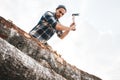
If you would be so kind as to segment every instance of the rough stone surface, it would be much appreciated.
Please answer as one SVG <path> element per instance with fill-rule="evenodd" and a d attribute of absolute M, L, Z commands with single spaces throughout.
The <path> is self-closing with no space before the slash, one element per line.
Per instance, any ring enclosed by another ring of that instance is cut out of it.
<path fill-rule="evenodd" d="M 64 60 L 56 51 L 52 51 L 54 50 L 50 48 L 46 46 L 45 46 L 42 44 L 36 39 L 30 36 L 29 34 L 22 30 L 14 24 L 12 22 L 8 22 L 10 21 L 3 19 L 5 18 L 0 17 L 0 37 L 5 40 L 16 48 L 22 52 L 20 53 L 27 55 L 38 62 L 37 64 L 39 63 L 39 64 L 47 70 L 49 71 L 50 70 L 54 72 L 54 74 L 56 74 L 60 75 L 60 78 L 58 79 L 54 79 L 58 76 L 53 76 L 56 77 L 52 80 L 63 80 L 65 79 L 61 79 L 64 78 L 67 80 L 103 80 L 101 79 L 100 78 L 79 69 L 72 65 L 71 65 Z M 14 63 L 10 62 L 6 64 L 6 58 L 4 62 L 2 59 L 2 64 L 9 65 Z M 8 69 L 2 69 L 7 71 L 6 72 L 6 73 L 9 72 Z M 22 71 L 22 69 L 21 67 L 20 70 L 17 71 Z M 38 78 L 36 79 L 36 78 L 33 80 L 39 80 Z M 19 55 L 19 53 L 17 52 L 15 53 Z M 44 80 L 44 79 L 41 78 L 40 80 Z M 47 77 L 45 80 L 48 80 Z M 3 44 L 1 43 L 0 43 L 1 45 Z M 36 64 L 36 63 L 37 62 L 33 63 Z M 2 76 L 1 73 L 0 76 Z M 11 67 L 13 66 L 8 66 Z M 24 66 L 23 69 L 24 71 Z M 38 70 L 39 71 L 40 67 Z M 6 53 L 8 53 L 7 51 Z M 35 65 L 37 66 L 39 65 Z M 16 73 L 15 75 L 17 75 Z M 11 52 L 12 54 L 12 51 Z M 20 59 L 19 60 L 20 62 Z M 52 76 L 52 73 L 51 74 Z M 62 75 L 62 78 L 61 77 Z"/>

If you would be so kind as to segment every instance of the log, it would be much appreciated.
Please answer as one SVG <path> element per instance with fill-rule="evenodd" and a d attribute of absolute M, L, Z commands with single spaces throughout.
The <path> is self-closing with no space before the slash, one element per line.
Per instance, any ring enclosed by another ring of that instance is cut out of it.
<path fill-rule="evenodd" d="M 7 41 L 8 42 L 12 45 L 19 49 L 22 52 L 26 54 L 31 57 L 37 61 L 43 66 L 48 69 L 52 70 L 58 74 L 64 77 L 65 79 L 70 80 L 101 80 L 100 78 L 86 72 L 81 70 L 65 61 L 57 52 L 52 49 L 45 46 L 36 39 L 29 35 L 29 34 L 22 30 L 14 24 L 9 21 L 5 20 L 4 18 L 0 17 L 0 37 Z"/>
<path fill-rule="evenodd" d="M 36 61 L 32 58 L 19 50 L 13 46 L 9 44 L 9 43 L 4 40 L 0 38 L 0 80 L 66 80 L 65 78 L 60 75 L 55 73 L 54 71 L 44 67 L 41 65 Z"/>

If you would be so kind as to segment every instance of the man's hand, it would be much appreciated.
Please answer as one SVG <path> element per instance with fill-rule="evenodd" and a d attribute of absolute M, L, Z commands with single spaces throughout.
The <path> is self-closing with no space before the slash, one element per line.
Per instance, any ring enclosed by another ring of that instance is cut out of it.
<path fill-rule="evenodd" d="M 70 30 L 75 31 L 76 30 L 75 25 L 76 27 L 75 23 L 72 23 L 70 26 Z"/>

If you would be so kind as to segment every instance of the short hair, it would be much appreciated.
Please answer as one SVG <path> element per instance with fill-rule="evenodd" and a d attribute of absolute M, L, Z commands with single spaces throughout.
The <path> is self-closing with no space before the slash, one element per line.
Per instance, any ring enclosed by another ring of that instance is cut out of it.
<path fill-rule="evenodd" d="M 67 11 L 66 7 L 63 5 L 59 5 L 56 9 L 56 10 L 62 8 L 66 11 Z"/>

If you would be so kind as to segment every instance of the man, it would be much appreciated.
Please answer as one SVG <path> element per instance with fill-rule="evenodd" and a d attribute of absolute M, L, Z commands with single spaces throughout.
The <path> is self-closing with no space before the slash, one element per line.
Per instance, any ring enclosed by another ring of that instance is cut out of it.
<path fill-rule="evenodd" d="M 55 34 L 53 33 L 57 33 L 57 36 L 62 39 L 67 36 L 70 31 L 75 31 L 75 25 L 73 22 L 70 26 L 70 27 L 65 26 L 60 23 L 58 19 L 62 17 L 67 11 L 67 10 L 64 5 L 59 5 L 56 9 L 56 11 L 54 12 L 48 11 L 44 13 L 46 14 L 43 14 L 43 15 L 38 23 L 29 33 L 29 34 L 38 39 L 41 43 L 46 44 L 47 44 L 47 41 Z"/>

